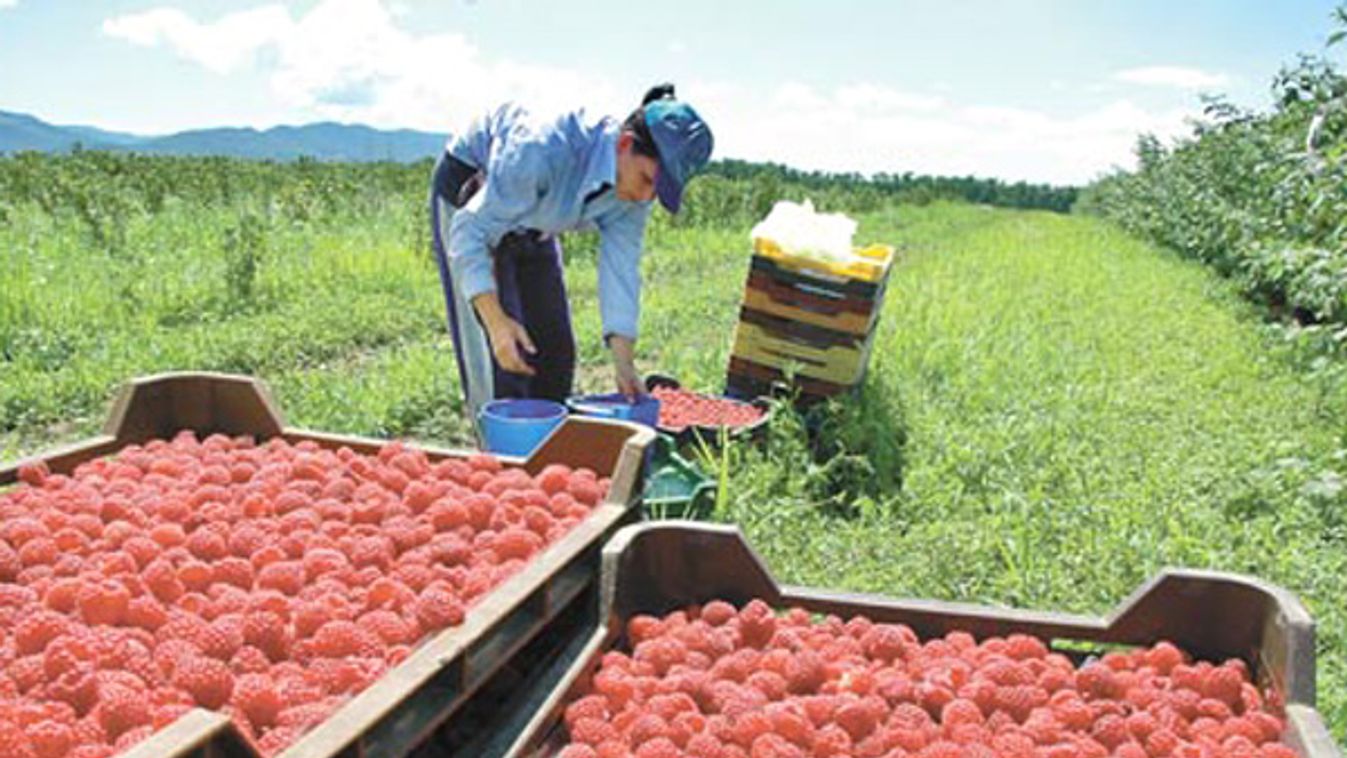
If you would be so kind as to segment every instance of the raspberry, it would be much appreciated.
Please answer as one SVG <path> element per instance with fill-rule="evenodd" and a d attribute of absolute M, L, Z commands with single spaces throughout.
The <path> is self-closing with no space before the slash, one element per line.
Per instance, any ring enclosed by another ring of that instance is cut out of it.
<path fill-rule="evenodd" d="M 1039 638 L 1022 634 L 1010 634 L 1006 639 L 1006 654 L 1015 660 L 1023 660 L 1042 659 L 1048 655 L 1048 648 Z"/>
<path fill-rule="evenodd" d="M 22 617 L 14 631 L 14 644 L 19 655 L 28 655 L 42 652 L 52 641 L 68 632 L 70 628 L 70 622 L 66 617 L 54 612 L 40 611 Z"/>
<path fill-rule="evenodd" d="M 568 730 L 572 741 L 593 746 L 610 739 L 616 739 L 620 736 L 617 731 L 608 721 L 592 718 L 580 718 L 573 724 L 568 725 Z"/>
<path fill-rule="evenodd" d="M 549 496 L 565 491 L 569 485 L 571 473 L 571 468 L 563 464 L 548 464 L 540 473 L 535 480 L 536 485 Z"/>
<path fill-rule="evenodd" d="M 749 602 L 739 614 L 739 627 L 743 643 L 748 647 L 761 648 L 767 645 L 775 632 L 776 620 L 770 607 L 760 600 L 755 599 Z"/>
<path fill-rule="evenodd" d="M 116 626 L 127 612 L 127 603 L 131 602 L 131 593 L 118 582 L 107 582 L 89 583 L 82 587 L 77 598 L 79 613 L 91 626 L 100 623 L 110 626 Z"/>
<path fill-rule="evenodd" d="M 690 758 L 721 758 L 725 755 L 721 741 L 711 734 L 703 732 L 691 736 L 685 747 L 687 754 Z"/>
<path fill-rule="evenodd" d="M 28 728 L 27 733 L 36 758 L 65 758 L 73 745 L 74 734 L 69 726 L 52 720 L 44 720 Z"/>
<path fill-rule="evenodd" d="M 579 503 L 586 506 L 594 506 L 598 504 L 602 496 L 600 489 L 596 481 L 590 478 L 577 475 L 572 475 L 566 491 Z"/>
<path fill-rule="evenodd" d="M 853 740 L 861 740 L 875 730 L 878 721 L 879 715 L 871 705 L 860 699 L 844 703 L 835 713 L 835 722 L 844 729 Z"/>
<path fill-rule="evenodd" d="M 420 631 L 397 613 L 389 610 L 378 610 L 367 613 L 359 619 L 359 626 L 375 634 L 387 645 L 411 644 L 417 641 Z"/>
<path fill-rule="evenodd" d="M 261 589 L 273 589 L 290 596 L 297 595 L 304 587 L 306 580 L 306 573 L 303 563 L 296 561 L 278 561 L 264 566 L 256 575 L 256 588 Z"/>
<path fill-rule="evenodd" d="M 151 719 L 149 704 L 141 694 L 130 689 L 115 685 L 109 685 L 101 688 L 97 710 L 100 723 L 110 738 L 115 739 L 124 733 L 136 728 L 150 723 Z"/>
<path fill-rule="evenodd" d="M 799 710 L 795 710 L 793 706 L 769 708 L 768 715 L 772 722 L 773 729 L 775 733 L 795 744 L 806 748 L 811 745 L 814 737 L 815 729 L 808 717 Z"/>
<path fill-rule="evenodd" d="M 521 528 L 510 528 L 498 534 L 493 542 L 491 548 L 501 562 L 512 559 L 527 559 L 542 547 L 543 541 L 538 535 L 531 531 Z"/>
<path fill-rule="evenodd" d="M 974 701 L 964 699 L 955 699 L 946 704 L 941 710 L 940 721 L 945 728 L 947 735 L 952 727 L 964 724 L 981 725 L 984 721 L 982 711 Z"/>
<path fill-rule="evenodd" d="M 243 619 L 242 631 L 244 643 L 259 650 L 273 661 L 279 661 L 289 657 L 290 637 L 289 630 L 284 620 L 277 614 L 271 611 L 262 610 L 247 613 Z"/>
<path fill-rule="evenodd" d="M 875 660 L 888 663 L 904 657 L 904 636 L 898 627 L 890 624 L 876 624 L 863 634 L 861 641 L 866 656 Z"/>
<path fill-rule="evenodd" d="M 84 665 L 68 670 L 47 686 L 47 696 L 70 705 L 80 715 L 86 714 L 96 705 L 99 696 L 97 680 L 92 669 Z"/>
<path fill-rule="evenodd" d="M 1167 728 L 1160 728 L 1150 734 L 1145 740 L 1146 751 L 1153 757 L 1170 755 L 1180 744 L 1180 740 L 1174 732 Z"/>
<path fill-rule="evenodd" d="M 1125 721 L 1120 716 L 1108 714 L 1095 720 L 1090 730 L 1091 734 L 1098 742 L 1111 750 L 1130 739 L 1130 735 Z"/>
<path fill-rule="evenodd" d="M 41 488 L 47 478 L 51 476 L 51 472 L 46 461 L 37 460 L 23 463 L 18 467 L 17 476 L 20 481 L 32 487 Z"/>
<path fill-rule="evenodd" d="M 465 614 L 464 605 L 453 590 L 442 584 L 433 584 L 423 590 L 415 604 L 415 615 L 422 628 L 428 631 L 436 631 L 451 626 L 455 626 L 462 622 Z"/>
<path fill-rule="evenodd" d="M 594 749 L 588 745 L 580 744 L 573 744 L 565 747 L 557 754 L 556 758 L 597 758 L 598 754 Z"/>
<path fill-rule="evenodd" d="M 42 566 L 48 566 L 54 563 L 62 554 L 54 539 L 46 537 L 38 537 L 23 544 L 18 550 L 17 555 L 21 564 L 25 567 Z"/>
<path fill-rule="evenodd" d="M 1241 703 L 1241 686 L 1245 682 L 1239 671 L 1229 665 L 1223 665 L 1214 668 L 1207 674 L 1202 683 L 1202 692 L 1205 696 L 1222 702 L 1235 707 Z"/>
<path fill-rule="evenodd" d="M 245 643 L 242 617 L 236 616 L 225 616 L 217 619 L 200 631 L 195 640 L 197 646 L 204 655 L 227 662 Z"/>
<path fill-rule="evenodd" d="M 847 731 L 835 724 L 830 724 L 819 729 L 814 742 L 813 752 L 814 756 L 847 756 L 852 755 L 853 742 Z"/>
<path fill-rule="evenodd" d="M 251 724 L 259 728 L 267 728 L 274 725 L 284 705 L 279 693 L 270 677 L 263 674 L 254 673 L 241 676 L 236 680 L 231 699 L 232 704 L 245 714 Z"/>
<path fill-rule="evenodd" d="M 186 588 L 179 578 L 177 573 L 167 560 L 161 558 L 153 561 L 143 570 L 142 577 L 146 588 L 164 603 L 173 603 L 186 592 Z"/>
<path fill-rule="evenodd" d="M 714 600 L 703 606 L 700 616 L 701 620 L 714 627 L 722 626 L 735 617 L 736 613 L 735 607 L 725 601 Z"/>
<path fill-rule="evenodd" d="M 1076 672 L 1076 686 L 1083 696 L 1093 699 L 1115 698 L 1123 695 L 1122 690 L 1118 683 L 1116 673 L 1107 666 L 1097 662 L 1088 664 Z"/>
<path fill-rule="evenodd" d="M 607 700 L 601 695 L 588 695 L 575 700 L 566 707 L 564 713 L 564 720 L 568 725 L 576 722 L 581 718 L 592 718 L 604 720 L 608 719 L 610 715 L 607 704 Z"/>
<path fill-rule="evenodd" d="M 203 657 L 193 657 L 179 663 L 173 673 L 173 683 L 188 692 L 201 707 L 214 710 L 218 709 L 228 702 L 233 688 L 233 678 L 226 664 L 214 659 Z"/>
<path fill-rule="evenodd" d="M 350 621 L 334 620 L 322 626 L 313 637 L 314 650 L 320 656 L 332 658 L 342 658 L 351 656 L 366 657 L 374 657 L 380 654 L 382 647 L 371 632 Z"/>

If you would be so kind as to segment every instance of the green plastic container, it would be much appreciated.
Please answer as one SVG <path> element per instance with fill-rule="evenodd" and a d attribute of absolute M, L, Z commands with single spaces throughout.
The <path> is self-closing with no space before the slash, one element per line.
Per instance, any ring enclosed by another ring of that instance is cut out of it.
<path fill-rule="evenodd" d="M 643 498 L 646 514 L 651 518 L 690 518 L 709 514 L 714 507 L 716 483 L 693 463 L 678 454 L 674 437 L 660 433 L 652 446 Z"/>

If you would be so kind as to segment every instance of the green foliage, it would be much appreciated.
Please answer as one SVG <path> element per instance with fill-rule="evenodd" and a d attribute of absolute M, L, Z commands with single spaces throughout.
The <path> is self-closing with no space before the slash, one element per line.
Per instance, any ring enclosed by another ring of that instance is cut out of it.
<path fill-rule="evenodd" d="M 1347 239 L 1347 80 L 1327 58 L 1302 55 L 1296 64 L 1281 71 L 1274 80 L 1275 108 L 1266 114 L 1245 113 L 1219 98 L 1207 101 L 1206 118 L 1195 126 L 1193 135 L 1168 148 L 1149 136 L 1138 143 L 1139 168 L 1134 172 L 1114 174 L 1084 189 L 1076 209 L 1116 219 L 1124 228 L 1208 264 L 1235 280 L 1245 295 L 1295 324 L 1329 324 L 1337 335 L 1336 350 L 1347 346 Z M 1346 5 L 1334 14 L 1340 28 L 1330 41 L 1338 39 L 1347 27 Z"/>

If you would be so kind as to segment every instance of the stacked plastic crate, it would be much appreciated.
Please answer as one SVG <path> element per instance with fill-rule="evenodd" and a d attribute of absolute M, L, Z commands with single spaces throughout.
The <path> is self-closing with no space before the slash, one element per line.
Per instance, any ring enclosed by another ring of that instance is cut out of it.
<path fill-rule="evenodd" d="M 788 253 L 770 240 L 757 238 L 727 372 L 726 394 L 747 399 L 771 393 L 773 384 L 792 378 L 803 404 L 840 394 L 858 386 L 864 377 L 894 255 L 893 247 L 880 245 L 859 248 L 850 260 L 836 261 Z"/>

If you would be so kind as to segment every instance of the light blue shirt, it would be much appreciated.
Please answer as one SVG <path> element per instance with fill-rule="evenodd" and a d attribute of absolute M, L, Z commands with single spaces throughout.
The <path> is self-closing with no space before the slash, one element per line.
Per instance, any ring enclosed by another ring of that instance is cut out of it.
<path fill-rule="evenodd" d="M 598 294 L 603 333 L 637 338 L 641 284 L 639 267 L 644 231 L 652 203 L 619 200 L 616 196 L 616 147 L 621 124 L 611 117 L 592 117 L 581 110 L 554 116 L 536 116 L 515 103 L 507 103 L 474 120 L 465 132 L 449 139 L 446 150 L 455 157 L 486 172 L 485 186 L 462 208 L 455 212 L 450 225 L 448 251 L 451 274 L 466 300 L 496 289 L 490 252 L 510 230 L 535 229 L 551 236 L 572 229 L 598 229 L 601 238 L 598 265 Z M 607 183 L 610 188 L 586 203 L 584 198 Z"/>

